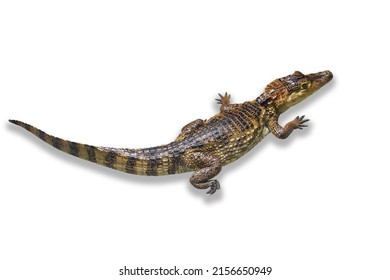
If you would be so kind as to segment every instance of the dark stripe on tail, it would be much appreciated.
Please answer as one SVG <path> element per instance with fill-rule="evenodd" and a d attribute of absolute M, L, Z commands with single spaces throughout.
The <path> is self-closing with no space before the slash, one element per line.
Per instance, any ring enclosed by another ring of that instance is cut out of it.
<path fill-rule="evenodd" d="M 168 170 L 167 170 L 169 175 L 174 174 L 176 174 L 178 171 L 179 163 L 180 151 L 178 147 L 176 146 L 172 146 L 169 151 L 168 154 L 169 159 L 168 162 Z"/>
<path fill-rule="evenodd" d="M 104 165 L 110 168 L 113 168 L 114 164 L 116 160 L 117 153 L 113 151 L 111 151 L 107 153 L 104 158 Z"/>
<path fill-rule="evenodd" d="M 171 175 L 175 174 L 177 170 L 178 166 L 178 159 L 179 161 L 178 157 L 172 156 L 174 157 L 169 157 L 168 166 L 168 174 Z"/>
<path fill-rule="evenodd" d="M 63 142 L 64 141 L 60 138 L 51 136 L 53 137 L 52 142 L 53 147 L 58 148 L 56 149 L 62 150 Z"/>
<path fill-rule="evenodd" d="M 24 128 L 29 131 L 31 132 L 32 128 L 32 126 L 26 123 L 24 123 Z"/>
<path fill-rule="evenodd" d="M 96 154 L 95 152 L 96 148 L 95 146 L 85 145 L 86 150 L 88 155 L 88 161 L 95 163 L 96 163 Z"/>
<path fill-rule="evenodd" d="M 148 162 L 147 170 L 146 171 L 146 175 L 151 176 L 157 176 L 158 174 L 157 170 L 158 166 L 162 163 L 157 159 L 150 159 Z"/>
<path fill-rule="evenodd" d="M 68 143 L 69 145 L 69 149 L 70 149 L 69 153 L 74 156 L 79 157 L 79 151 L 78 144 L 74 142 L 69 141 Z"/>
<path fill-rule="evenodd" d="M 40 130 L 38 132 L 38 137 L 42 140 L 46 142 L 46 135 L 47 135 L 44 131 Z"/>
<path fill-rule="evenodd" d="M 134 174 L 135 172 L 135 166 L 137 161 L 138 160 L 134 157 L 129 156 L 126 163 L 125 168 L 126 173 L 129 173 Z"/>
<path fill-rule="evenodd" d="M 146 154 L 144 154 L 148 156 L 146 157 L 149 158 L 146 173 L 146 175 L 151 176 L 158 176 L 157 169 L 160 163 L 162 162 L 156 158 L 157 154 L 156 148 L 150 148 Z"/>

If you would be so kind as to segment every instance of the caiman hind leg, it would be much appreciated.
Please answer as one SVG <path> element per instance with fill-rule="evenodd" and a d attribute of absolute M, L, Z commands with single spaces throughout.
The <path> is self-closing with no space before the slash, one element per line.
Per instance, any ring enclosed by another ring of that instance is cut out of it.
<path fill-rule="evenodd" d="M 182 128 L 181 132 L 177 138 L 176 137 L 176 141 L 184 140 L 186 138 L 192 135 L 196 130 L 204 125 L 204 120 L 200 119 L 198 119 L 189 123 Z"/>
<path fill-rule="evenodd" d="M 302 129 L 308 125 L 304 124 L 310 120 L 308 119 L 304 119 L 304 115 L 300 117 L 298 116 L 293 120 L 289 122 L 283 127 L 278 123 L 278 119 L 275 117 L 270 120 L 268 124 L 268 127 L 273 134 L 274 135 L 278 138 L 283 139 L 287 138 L 295 129 Z"/>
<path fill-rule="evenodd" d="M 220 185 L 218 181 L 212 178 L 216 176 L 222 169 L 222 165 L 219 159 L 213 156 L 204 153 L 198 152 L 188 154 L 184 157 L 184 161 L 187 166 L 196 170 L 190 178 L 190 182 L 195 188 L 202 189 L 209 189 L 206 193 L 211 195 L 215 193 L 219 188 L 220 190 Z"/>

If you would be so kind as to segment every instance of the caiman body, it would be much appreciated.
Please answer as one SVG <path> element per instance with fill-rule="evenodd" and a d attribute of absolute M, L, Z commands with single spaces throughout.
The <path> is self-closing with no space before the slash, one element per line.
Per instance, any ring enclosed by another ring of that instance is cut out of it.
<path fill-rule="evenodd" d="M 280 139 L 287 138 L 293 130 L 303 128 L 308 120 L 298 116 L 283 127 L 278 122 L 279 115 L 291 107 L 309 96 L 332 79 L 332 73 L 328 71 L 305 75 L 297 71 L 290 75 L 276 80 L 270 83 L 262 94 L 254 100 L 238 104 L 230 104 L 230 95 L 221 95 L 217 102 L 221 104 L 219 113 L 207 120 L 198 119 L 184 126 L 179 136 L 172 142 L 168 144 L 154 147 L 138 149 L 100 147 L 73 142 L 50 135 L 35 127 L 23 122 L 15 120 L 9 120 L 15 124 L 21 126 L 52 146 L 62 151 L 80 158 L 111 168 L 128 173 L 139 175 L 157 176 L 189 172 L 194 172 L 189 180 L 194 187 L 202 189 L 209 189 L 207 193 L 212 194 L 220 188 L 218 180 L 212 179 L 218 174 L 223 166 L 236 160 L 248 152 L 270 132 Z"/>

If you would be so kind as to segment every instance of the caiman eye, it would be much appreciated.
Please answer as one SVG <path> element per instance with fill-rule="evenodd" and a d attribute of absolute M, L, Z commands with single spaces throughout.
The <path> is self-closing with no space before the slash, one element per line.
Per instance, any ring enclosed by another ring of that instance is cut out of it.
<path fill-rule="evenodd" d="M 305 75 L 299 71 L 295 71 L 292 75 L 298 77 L 302 77 Z"/>
<path fill-rule="evenodd" d="M 308 88 L 309 84 L 310 83 L 306 82 L 302 84 L 301 87 L 302 90 L 306 90 Z"/>

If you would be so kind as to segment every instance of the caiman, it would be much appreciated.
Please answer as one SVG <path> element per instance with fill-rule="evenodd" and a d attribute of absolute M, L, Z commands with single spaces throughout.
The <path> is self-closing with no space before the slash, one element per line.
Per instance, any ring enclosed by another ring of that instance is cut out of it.
<path fill-rule="evenodd" d="M 278 138 L 285 139 L 296 129 L 302 129 L 307 126 L 308 119 L 303 116 L 298 116 L 283 126 L 278 121 L 279 116 L 289 108 L 307 98 L 330 81 L 334 75 L 328 71 L 305 75 L 296 70 L 293 74 L 275 80 L 268 84 L 263 92 L 256 99 L 239 104 L 231 104 L 229 94 L 219 94 L 217 101 L 220 105 L 220 111 L 215 115 L 207 120 L 197 119 L 184 126 L 176 139 L 168 144 L 154 147 L 137 149 L 102 147 L 78 143 L 66 140 L 50 135 L 39 129 L 26 123 L 12 119 L 10 122 L 22 127 L 53 147 L 71 155 L 117 170 L 138 175 L 157 176 L 175 174 L 186 172 L 193 172 L 189 182 L 198 189 L 208 189 L 207 194 L 213 194 L 220 188 L 220 184 L 214 177 L 221 171 L 222 167 L 240 158 L 254 147 L 270 132 Z"/>

